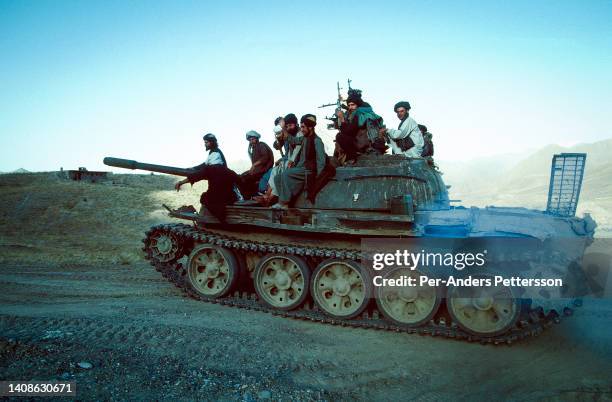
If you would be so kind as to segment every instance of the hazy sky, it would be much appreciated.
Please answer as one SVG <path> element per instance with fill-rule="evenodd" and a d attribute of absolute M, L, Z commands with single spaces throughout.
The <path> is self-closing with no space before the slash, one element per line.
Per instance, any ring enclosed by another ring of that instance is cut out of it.
<path fill-rule="evenodd" d="M 286 1 L 205 2 L 103 1 L 0 1 L 0 171 L 10 171 L 21 167 L 34 171 L 85 166 L 91 169 L 104 169 L 103 156 L 116 156 L 156 163 L 192 166 L 204 160 L 202 133 L 215 132 L 229 161 L 247 158 L 244 132 L 257 129 L 270 144 L 274 117 L 292 111 L 299 116 L 313 111 L 321 117 L 334 110 L 316 107 L 335 100 L 335 81 L 350 78 L 390 127 L 398 125 L 392 107 L 399 100 L 408 100 L 413 106 L 410 115 L 433 131 L 437 158 L 460 160 L 537 148 L 550 143 L 566 145 L 612 137 L 609 119 L 612 115 L 612 1 L 414 2 L 308 1 L 295 6 Z M 318 126 L 329 151 L 333 150 L 332 134 L 323 130 L 324 120 Z"/>

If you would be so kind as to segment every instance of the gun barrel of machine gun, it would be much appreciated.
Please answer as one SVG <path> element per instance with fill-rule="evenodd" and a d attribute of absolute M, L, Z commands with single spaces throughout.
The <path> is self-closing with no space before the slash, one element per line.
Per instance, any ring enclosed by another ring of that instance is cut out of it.
<path fill-rule="evenodd" d="M 339 106 L 338 107 L 338 102 L 334 102 L 336 103 L 323 104 L 325 105 L 318 106 L 318 108 L 323 108 L 332 106 L 336 106 L 336 109 L 342 108 L 340 109 L 348 110 L 348 108 L 346 105 L 342 104 Z"/>

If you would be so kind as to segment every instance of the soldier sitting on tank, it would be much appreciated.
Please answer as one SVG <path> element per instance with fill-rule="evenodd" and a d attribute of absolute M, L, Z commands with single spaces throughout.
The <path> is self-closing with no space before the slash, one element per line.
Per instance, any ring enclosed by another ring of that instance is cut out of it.
<path fill-rule="evenodd" d="M 203 136 L 205 147 L 209 152 L 208 156 L 205 162 L 197 166 L 190 168 L 195 172 L 175 184 L 175 188 L 178 192 L 181 186 L 188 183 L 194 183 L 201 180 L 208 180 L 208 187 L 207 191 L 201 194 L 200 203 L 204 206 L 218 219 L 223 222 L 225 218 L 225 206 L 233 203 L 243 198 L 237 188 L 238 178 L 237 174 L 233 171 L 227 168 L 225 157 L 219 148 L 216 136 L 212 132 Z"/>
<path fill-rule="evenodd" d="M 277 138 L 275 144 L 275 148 L 278 149 L 283 148 L 285 151 L 285 165 L 294 165 L 296 156 L 300 153 L 303 137 L 303 135 L 298 125 L 297 117 L 292 112 L 284 117 L 285 128 Z"/>
<path fill-rule="evenodd" d="M 378 137 L 378 130 L 383 124 L 383 119 L 374 113 L 370 105 L 362 100 L 361 91 L 356 89 L 350 89 L 347 100 L 348 116 L 340 109 L 335 113 L 338 119 L 339 132 L 336 137 L 336 141 L 337 147 L 335 155 L 339 162 L 344 163 L 350 163 L 356 160 L 359 154 L 368 153 L 372 151 L 377 153 L 384 154 L 387 148 L 383 139 Z"/>
<path fill-rule="evenodd" d="M 426 126 L 419 124 L 418 127 L 422 134 L 424 140 L 424 144 L 423 149 L 420 156 L 426 159 L 429 165 L 435 166 L 433 159 L 434 153 L 434 145 L 432 139 L 433 135 L 428 130 Z"/>
<path fill-rule="evenodd" d="M 267 188 L 263 195 L 254 197 L 253 200 L 257 201 L 263 206 L 268 206 L 274 204 L 278 199 L 278 190 L 276 186 L 276 177 L 280 175 L 289 165 L 293 165 L 296 157 L 300 153 L 303 136 L 299 129 L 297 117 L 293 113 L 289 113 L 283 118 L 277 118 L 275 121 L 275 129 L 274 129 L 276 140 L 273 145 L 275 149 L 280 150 L 282 157 L 276 162 L 270 174 Z"/>
<path fill-rule="evenodd" d="M 241 194 L 248 199 L 260 192 L 260 181 L 263 181 L 263 188 L 261 192 L 265 191 L 270 173 L 270 170 L 274 163 L 274 157 L 271 149 L 267 144 L 259 140 L 261 136 L 255 131 L 252 130 L 246 133 L 246 138 L 249 142 L 248 152 L 252 165 L 248 171 L 244 172 L 240 175 L 240 179 L 239 186 Z"/>
<path fill-rule="evenodd" d="M 297 118 L 292 112 L 284 117 L 280 116 L 274 120 L 274 127 L 273 131 L 276 139 L 272 146 L 281 152 L 281 158 L 275 162 L 273 167 L 270 172 L 266 187 L 262 195 L 254 196 L 252 199 L 263 206 L 269 206 L 275 203 L 278 199 L 278 192 L 275 185 L 275 177 L 283 172 L 287 168 L 289 157 L 296 145 L 295 141 L 292 140 L 298 133 L 299 128 L 297 124 Z"/>
<path fill-rule="evenodd" d="M 290 140 L 298 134 L 299 129 L 297 117 L 292 112 L 283 117 L 278 117 L 275 121 L 275 126 L 274 130 L 276 139 L 273 145 L 274 148 L 280 151 L 285 161 L 289 156 L 296 145 Z"/>
<path fill-rule="evenodd" d="M 423 150 L 422 148 L 421 156 L 425 158 L 429 157 L 433 157 L 434 153 L 434 148 L 432 140 L 432 135 L 428 130 L 426 126 L 418 123 L 418 127 L 423 137 L 424 141 Z"/>
<path fill-rule="evenodd" d="M 211 133 L 209 133 L 203 136 L 205 147 L 205 149 L 209 152 L 206 161 L 202 164 L 195 167 L 192 169 L 197 169 L 202 166 L 207 165 L 215 165 L 219 164 L 225 166 L 227 166 L 225 158 L 223 154 L 219 148 L 216 136 Z"/>
<path fill-rule="evenodd" d="M 300 121 L 300 128 L 303 135 L 303 143 L 301 148 L 297 155 L 293 165 L 287 168 L 282 174 L 275 177 L 275 184 L 279 192 L 279 202 L 272 207 L 284 209 L 288 208 L 292 199 L 306 189 L 309 199 L 313 200 L 317 176 L 321 174 L 326 165 L 327 157 L 322 140 L 315 132 L 316 120 L 316 116 L 309 114 L 305 114 Z"/>
<path fill-rule="evenodd" d="M 398 129 L 393 129 L 381 128 L 380 133 L 386 136 L 389 141 L 393 154 L 402 154 L 408 157 L 414 158 L 421 157 L 424 144 L 423 136 L 415 120 L 409 116 L 410 104 L 406 101 L 401 101 L 395 104 L 394 109 L 400 121 Z"/>
<path fill-rule="evenodd" d="M 274 121 L 274 125 L 273 132 L 275 136 L 275 140 L 273 144 L 273 148 L 277 150 L 281 153 L 281 159 L 285 154 L 285 148 L 278 141 L 280 137 L 281 137 L 285 127 L 285 122 L 284 117 L 278 116 Z"/>

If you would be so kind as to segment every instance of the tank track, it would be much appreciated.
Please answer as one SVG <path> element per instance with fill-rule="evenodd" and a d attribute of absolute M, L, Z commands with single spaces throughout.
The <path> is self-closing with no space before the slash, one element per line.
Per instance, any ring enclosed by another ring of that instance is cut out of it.
<path fill-rule="evenodd" d="M 560 323 L 560 316 L 554 309 L 545 314 L 542 307 L 525 306 L 515 326 L 503 334 L 491 337 L 473 335 L 464 331 L 446 314 L 438 314 L 427 324 L 414 328 L 400 327 L 384 319 L 373 303 L 358 317 L 351 319 L 339 319 L 328 317 L 310 300 L 296 310 L 284 311 L 271 308 L 258 301 L 258 296 L 255 291 L 236 291 L 231 295 L 216 299 L 205 298 L 194 292 L 184 278 L 186 272 L 182 264 L 176 260 L 165 262 L 158 261 L 152 256 L 148 246 L 148 238 L 151 233 L 162 230 L 173 233 L 183 239 L 183 244 L 199 242 L 225 247 L 237 253 L 246 252 L 256 252 L 262 256 L 267 253 L 288 254 L 318 261 L 328 258 L 335 258 L 359 261 L 361 254 L 360 250 L 339 249 L 316 247 L 292 246 L 238 239 L 197 228 L 186 224 L 179 223 L 153 226 L 146 234 L 143 250 L 151 265 L 169 281 L 184 292 L 187 296 L 196 300 L 222 305 L 270 313 L 277 316 L 356 328 L 366 328 L 433 336 L 486 344 L 509 344 L 530 337 L 537 336 L 554 323 Z M 564 307 L 563 315 L 572 315 L 572 307 Z"/>

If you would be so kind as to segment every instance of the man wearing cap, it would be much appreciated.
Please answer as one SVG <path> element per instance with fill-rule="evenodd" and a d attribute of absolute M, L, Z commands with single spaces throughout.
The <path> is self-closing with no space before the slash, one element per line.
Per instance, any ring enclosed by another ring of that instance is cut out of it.
<path fill-rule="evenodd" d="M 249 198 L 258 193 L 259 183 L 263 176 L 270 170 L 274 163 L 273 154 L 269 146 L 260 140 L 260 134 L 252 130 L 246 133 L 246 138 L 249 142 L 248 152 L 252 165 L 250 169 L 240 175 L 240 191 L 245 198 Z"/>
<path fill-rule="evenodd" d="M 300 128 L 303 135 L 302 146 L 295 158 L 293 167 L 286 168 L 283 173 L 275 177 L 275 184 L 279 194 L 279 202 L 272 207 L 285 209 L 288 208 L 290 201 L 304 190 L 313 192 L 316 178 L 323 170 L 325 166 L 327 157 L 323 143 L 319 136 L 315 134 L 316 116 L 309 114 L 305 114 L 300 121 Z"/>
<path fill-rule="evenodd" d="M 381 128 L 380 133 L 386 135 L 389 141 L 393 154 L 402 154 L 408 157 L 415 158 L 421 157 L 424 144 L 423 136 L 415 120 L 409 116 L 410 104 L 406 101 L 401 101 L 395 104 L 394 109 L 400 121 L 398 129 L 391 129 Z"/>

